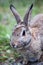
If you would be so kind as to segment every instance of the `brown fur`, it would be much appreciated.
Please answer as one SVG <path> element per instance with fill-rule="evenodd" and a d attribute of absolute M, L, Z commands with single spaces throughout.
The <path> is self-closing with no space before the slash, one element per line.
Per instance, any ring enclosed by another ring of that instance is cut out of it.
<path fill-rule="evenodd" d="M 10 6 L 11 9 L 17 21 L 17 25 L 14 29 L 11 37 L 11 43 L 10 43 L 12 47 L 16 48 L 17 52 L 21 53 L 22 57 L 23 55 L 24 61 L 26 63 L 29 61 L 34 62 L 38 60 L 40 60 L 41 54 L 43 56 L 42 52 L 43 46 L 43 14 L 39 14 L 32 18 L 32 20 L 29 19 L 29 25 L 28 22 L 28 16 L 30 19 L 31 12 L 33 5 L 34 4 L 32 4 L 25 15 L 24 19 L 22 21 L 18 13 L 14 7 L 15 6 Z M 33 58 L 33 59 L 32 60 L 32 58 Z M 43 59 L 42 60 L 43 62 Z"/>

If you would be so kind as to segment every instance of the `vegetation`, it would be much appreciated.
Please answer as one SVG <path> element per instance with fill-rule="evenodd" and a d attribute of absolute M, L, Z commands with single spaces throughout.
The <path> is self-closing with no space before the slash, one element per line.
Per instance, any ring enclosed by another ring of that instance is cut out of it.
<path fill-rule="evenodd" d="M 10 38 L 12 31 L 12 30 L 14 26 L 15 24 L 16 26 L 16 20 L 15 20 L 13 15 L 10 10 L 10 6 L 9 8 L 10 4 L 13 4 L 16 8 L 22 17 L 23 18 L 25 13 L 24 13 L 31 4 L 32 3 L 34 3 L 33 11 L 32 12 L 32 16 L 34 16 L 39 13 L 41 12 L 42 14 L 43 10 L 43 0 L 0 0 L 0 62 L 3 62 L 8 59 L 11 61 L 12 59 L 15 60 L 13 59 L 19 56 L 18 52 L 17 54 L 15 50 L 11 48 L 10 43 Z M 39 8 L 39 6 L 40 6 L 40 7 Z M 41 11 L 40 12 L 40 10 L 41 10 Z M 12 52 L 12 50 L 13 50 L 13 51 Z M 14 51 L 15 51 L 15 52 L 14 53 Z"/>

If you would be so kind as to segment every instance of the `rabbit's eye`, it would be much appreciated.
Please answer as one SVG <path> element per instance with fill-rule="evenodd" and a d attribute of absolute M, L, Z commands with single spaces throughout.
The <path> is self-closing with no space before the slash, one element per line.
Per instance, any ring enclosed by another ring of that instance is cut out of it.
<path fill-rule="evenodd" d="M 25 31 L 24 29 L 22 35 L 25 36 Z"/>

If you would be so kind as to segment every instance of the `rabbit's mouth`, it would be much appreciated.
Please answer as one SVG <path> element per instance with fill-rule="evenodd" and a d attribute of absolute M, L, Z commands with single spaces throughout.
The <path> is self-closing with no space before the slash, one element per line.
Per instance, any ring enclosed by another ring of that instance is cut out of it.
<path fill-rule="evenodd" d="M 29 45 L 30 47 L 31 38 L 28 42 L 23 42 L 22 40 L 21 45 L 19 45 L 15 48 L 19 49 L 23 49 L 28 47 Z"/>
<path fill-rule="evenodd" d="M 19 40 L 14 42 L 11 42 L 11 46 L 16 49 L 21 49 L 29 47 L 31 43 L 31 37 L 26 37 L 28 38 L 23 39 L 25 38 L 19 38 Z"/>

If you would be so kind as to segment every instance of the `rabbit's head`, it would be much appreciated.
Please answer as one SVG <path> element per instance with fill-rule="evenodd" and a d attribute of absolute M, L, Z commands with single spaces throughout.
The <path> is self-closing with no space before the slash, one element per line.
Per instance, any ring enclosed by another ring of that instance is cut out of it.
<path fill-rule="evenodd" d="M 29 26 L 28 21 L 30 21 L 31 12 L 33 7 L 33 3 L 27 11 L 25 15 L 23 21 L 20 16 L 13 5 L 10 5 L 10 8 L 16 19 L 17 23 L 17 24 L 14 29 L 12 33 L 11 39 L 11 43 L 10 43 L 12 47 L 21 49 L 28 45 L 30 45 L 31 39 L 31 34 L 29 30 Z"/>

